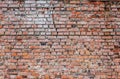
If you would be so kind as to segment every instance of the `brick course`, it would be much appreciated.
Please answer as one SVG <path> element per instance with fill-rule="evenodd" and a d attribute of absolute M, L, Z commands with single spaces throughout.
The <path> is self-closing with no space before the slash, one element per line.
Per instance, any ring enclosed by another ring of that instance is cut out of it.
<path fill-rule="evenodd" d="M 100 1 L 90 0 L 0 0 L 0 79 L 120 79 L 120 24 L 119 20 L 120 4 L 119 0 L 112 1 L 98 0 Z"/>

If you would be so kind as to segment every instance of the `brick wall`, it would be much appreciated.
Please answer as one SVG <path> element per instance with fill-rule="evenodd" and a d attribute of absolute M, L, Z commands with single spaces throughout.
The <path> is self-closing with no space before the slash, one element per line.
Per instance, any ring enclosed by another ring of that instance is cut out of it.
<path fill-rule="evenodd" d="M 119 0 L 115 2 L 105 1 L 98 1 L 78 0 L 0 0 L 0 79 L 120 79 L 120 18 L 120 4 Z"/>

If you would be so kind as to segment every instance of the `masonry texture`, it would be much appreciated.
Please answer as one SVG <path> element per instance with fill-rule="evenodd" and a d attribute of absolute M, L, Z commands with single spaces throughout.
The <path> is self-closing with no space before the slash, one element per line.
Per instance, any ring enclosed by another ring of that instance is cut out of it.
<path fill-rule="evenodd" d="M 120 18 L 120 4 L 119 0 L 117 1 L 111 0 L 107 1 L 79 0 L 0 0 L 0 79 L 120 79 Z"/>

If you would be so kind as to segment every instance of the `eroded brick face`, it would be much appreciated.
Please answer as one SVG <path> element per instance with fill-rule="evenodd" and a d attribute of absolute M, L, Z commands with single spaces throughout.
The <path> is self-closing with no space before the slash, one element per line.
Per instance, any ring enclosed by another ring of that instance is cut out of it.
<path fill-rule="evenodd" d="M 0 79 L 120 79 L 120 18 L 120 4 L 119 0 L 117 1 L 106 1 L 76 0 L 0 0 Z"/>

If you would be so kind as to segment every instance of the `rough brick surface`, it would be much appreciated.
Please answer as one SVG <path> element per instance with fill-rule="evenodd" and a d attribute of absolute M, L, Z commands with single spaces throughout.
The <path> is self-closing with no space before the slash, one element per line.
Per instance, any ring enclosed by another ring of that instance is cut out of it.
<path fill-rule="evenodd" d="M 101 1 L 83 0 L 0 0 L 0 79 L 120 79 L 120 18 L 120 4 L 119 0 L 112 2 L 113 0 L 109 1 L 105 0 Z"/>

